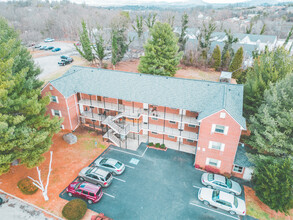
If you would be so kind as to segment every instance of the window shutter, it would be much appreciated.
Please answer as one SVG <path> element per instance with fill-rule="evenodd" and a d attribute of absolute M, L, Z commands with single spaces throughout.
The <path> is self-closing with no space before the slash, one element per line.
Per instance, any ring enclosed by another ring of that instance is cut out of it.
<path fill-rule="evenodd" d="M 225 126 L 224 134 L 227 135 L 229 127 L 227 126 Z"/>
<path fill-rule="evenodd" d="M 211 158 L 206 158 L 206 165 L 209 165 L 210 159 Z"/>
<path fill-rule="evenodd" d="M 64 125 L 61 125 L 61 127 L 64 131 Z"/>
<path fill-rule="evenodd" d="M 214 141 L 209 141 L 209 147 L 207 148 L 212 148 L 213 142 Z"/>
<path fill-rule="evenodd" d="M 59 103 L 58 98 L 59 97 L 55 96 L 56 100 L 56 103 Z"/>
<path fill-rule="evenodd" d="M 55 116 L 54 111 L 54 109 L 51 109 L 52 116 Z"/>
<path fill-rule="evenodd" d="M 215 131 L 216 125 L 214 124 L 212 124 L 212 128 L 211 133 L 214 133 Z"/>
<path fill-rule="evenodd" d="M 60 109 L 59 112 L 60 116 L 58 117 L 62 117 L 62 115 Z"/>
<path fill-rule="evenodd" d="M 222 143 L 221 146 L 221 151 L 224 151 L 225 146 L 226 145 Z"/>
<path fill-rule="evenodd" d="M 221 161 L 219 159 L 217 163 L 217 168 L 220 168 L 221 164 Z"/>

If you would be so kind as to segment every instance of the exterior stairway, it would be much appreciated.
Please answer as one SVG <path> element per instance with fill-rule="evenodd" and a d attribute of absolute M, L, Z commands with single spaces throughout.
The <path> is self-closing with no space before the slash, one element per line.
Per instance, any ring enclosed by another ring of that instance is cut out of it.
<path fill-rule="evenodd" d="M 108 132 L 103 135 L 103 138 L 106 138 L 113 142 L 114 144 L 120 147 L 124 147 L 125 145 L 124 141 L 121 141 L 119 138 L 115 136 L 115 132 L 111 129 L 109 130 L 108 131 Z"/>

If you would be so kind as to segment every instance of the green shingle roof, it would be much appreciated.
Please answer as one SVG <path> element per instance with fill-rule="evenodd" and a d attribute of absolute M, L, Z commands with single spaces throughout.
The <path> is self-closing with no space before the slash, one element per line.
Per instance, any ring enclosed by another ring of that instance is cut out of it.
<path fill-rule="evenodd" d="M 243 167 L 250 167 L 254 166 L 254 164 L 248 160 L 248 158 L 246 154 L 247 151 L 249 151 L 247 146 L 238 145 L 237 151 L 235 156 L 234 163 L 236 165 Z"/>
<path fill-rule="evenodd" d="M 131 101 L 182 109 L 200 112 L 198 120 L 204 118 L 218 111 L 224 109 L 246 130 L 246 125 L 244 117 L 242 116 L 243 100 L 243 86 L 231 84 L 214 82 L 180 78 L 159 76 L 147 74 L 133 73 L 109 70 L 84 67 L 74 66 L 61 77 L 50 82 L 52 85 L 66 97 L 68 97 L 78 92 L 89 94 L 109 97 Z"/>

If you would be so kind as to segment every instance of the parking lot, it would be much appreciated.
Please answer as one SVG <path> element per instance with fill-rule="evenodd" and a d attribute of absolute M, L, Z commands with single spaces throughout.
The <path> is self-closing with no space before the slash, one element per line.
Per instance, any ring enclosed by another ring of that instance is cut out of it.
<path fill-rule="evenodd" d="M 237 215 L 232 216 L 227 212 L 205 205 L 197 199 L 197 194 L 199 189 L 202 185 L 200 179 L 203 172 L 193 168 L 194 155 L 168 149 L 166 152 L 147 148 L 143 143 L 136 152 L 122 149 L 111 145 L 101 156 L 114 158 L 123 162 L 126 166 L 125 172 L 119 176 L 115 176 L 111 185 L 107 188 L 103 188 L 104 196 L 97 204 L 88 205 L 88 208 L 94 211 L 103 213 L 110 218 L 117 219 L 239 219 Z M 68 196 L 64 188 L 59 197 L 69 200 L 74 199 Z M 241 196 L 244 200 L 243 192 Z"/>

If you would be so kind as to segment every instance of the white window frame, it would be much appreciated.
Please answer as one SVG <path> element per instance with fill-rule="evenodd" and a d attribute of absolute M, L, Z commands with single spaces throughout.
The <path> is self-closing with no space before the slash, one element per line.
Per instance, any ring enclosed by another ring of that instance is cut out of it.
<path fill-rule="evenodd" d="M 224 151 L 225 145 L 224 143 L 217 142 L 213 141 L 209 141 L 209 147 L 207 148 L 221 151 Z M 219 144 L 220 144 L 220 149 L 213 147 L 218 144 Z"/>
<path fill-rule="evenodd" d="M 226 117 L 226 113 L 225 112 L 221 112 L 220 114 L 220 118 L 224 119 Z"/>
<path fill-rule="evenodd" d="M 233 172 L 237 173 L 242 174 L 244 170 L 244 167 L 238 166 L 239 165 L 234 165 L 233 168 Z M 241 172 L 235 170 L 235 167 L 240 168 L 241 168 Z"/>
<path fill-rule="evenodd" d="M 153 132 L 150 133 L 157 135 L 159 133 L 155 132 L 151 131 Z"/>
<path fill-rule="evenodd" d="M 215 167 L 220 168 L 221 164 L 221 160 L 219 160 L 212 158 L 206 158 L 206 165 L 207 165 Z M 216 162 L 214 162 L 218 164 L 215 166 L 210 164 L 211 160 L 217 161 Z"/>
<path fill-rule="evenodd" d="M 228 133 L 228 131 L 229 127 L 227 126 L 215 124 L 212 124 L 212 128 L 211 133 L 213 134 L 214 133 L 227 135 Z M 216 131 L 216 126 L 223 126 L 224 128 L 224 132 L 223 133 L 219 132 Z"/>
<path fill-rule="evenodd" d="M 174 139 L 175 139 L 175 136 L 169 135 L 168 136 L 169 138 Z"/>
<path fill-rule="evenodd" d="M 158 118 L 151 117 L 152 120 L 156 120 L 157 122 Z"/>
<path fill-rule="evenodd" d="M 196 125 L 190 124 L 188 124 L 188 127 L 196 128 Z"/>
<path fill-rule="evenodd" d="M 59 103 L 58 97 L 56 96 L 52 96 L 51 97 L 51 102 L 57 103 Z M 56 99 L 56 102 L 53 100 L 53 97 L 57 98 Z"/>
<path fill-rule="evenodd" d="M 51 85 L 50 84 L 49 88 L 52 92 L 53 89 L 53 86 Z"/>
<path fill-rule="evenodd" d="M 59 110 L 57 110 L 51 109 L 52 116 L 55 116 L 62 117 L 61 111 Z M 57 115 L 55 115 L 55 111 L 59 111 L 59 116 Z"/>
<path fill-rule="evenodd" d="M 176 122 L 174 121 L 169 121 L 170 124 L 176 124 Z"/>
<path fill-rule="evenodd" d="M 61 128 L 63 131 L 64 129 L 64 125 L 62 123 Z"/>
<path fill-rule="evenodd" d="M 190 143 L 194 143 L 195 141 L 190 139 L 186 139 L 186 141 Z"/>

